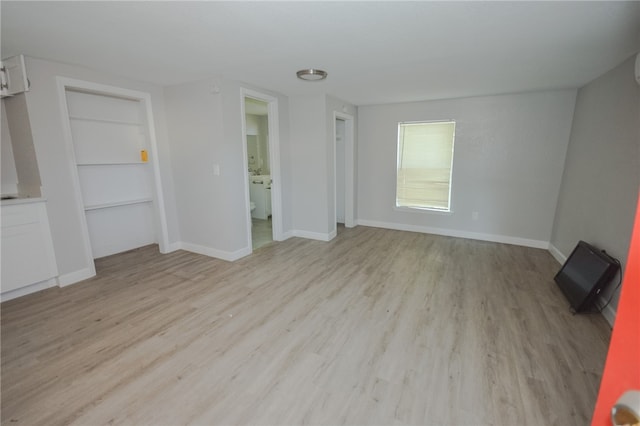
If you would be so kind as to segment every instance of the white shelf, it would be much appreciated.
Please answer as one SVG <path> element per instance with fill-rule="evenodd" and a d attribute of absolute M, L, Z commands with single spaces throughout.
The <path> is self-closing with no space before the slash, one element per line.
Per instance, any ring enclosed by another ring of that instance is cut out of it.
<path fill-rule="evenodd" d="M 91 93 L 66 89 L 66 95 L 70 126 L 76 161 L 76 168 L 93 257 L 98 258 L 156 242 L 155 216 L 156 206 L 154 200 L 155 189 L 153 167 L 142 160 L 140 150 L 152 151 L 151 132 L 146 117 L 146 108 L 143 100 L 126 98 L 115 95 Z"/>
<path fill-rule="evenodd" d="M 154 200 L 151 198 L 141 198 L 137 199 L 122 201 L 108 203 L 93 205 L 89 205 L 84 207 L 84 211 L 89 211 L 101 209 L 117 207 L 151 202 Z"/>
<path fill-rule="evenodd" d="M 105 123 L 117 124 L 135 126 L 143 126 L 143 123 L 120 120 L 109 119 L 97 118 L 83 117 L 79 116 L 69 115 L 70 120 L 89 121 Z"/>
<path fill-rule="evenodd" d="M 77 166 L 110 166 L 131 165 L 145 165 L 149 163 L 147 162 L 137 161 L 133 161 L 131 162 L 108 162 L 100 163 L 102 162 L 90 163 L 77 163 Z"/>

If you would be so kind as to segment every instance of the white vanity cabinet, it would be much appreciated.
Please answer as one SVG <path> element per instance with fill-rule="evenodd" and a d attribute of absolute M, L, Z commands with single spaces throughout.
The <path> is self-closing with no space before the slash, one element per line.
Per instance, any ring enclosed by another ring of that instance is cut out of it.
<path fill-rule="evenodd" d="M 41 199 L 19 199 L 2 201 L 1 210 L 1 274 L 0 289 L 3 300 L 7 300 L 20 289 L 51 280 L 58 275 L 48 219 L 46 209 L 46 200 Z"/>

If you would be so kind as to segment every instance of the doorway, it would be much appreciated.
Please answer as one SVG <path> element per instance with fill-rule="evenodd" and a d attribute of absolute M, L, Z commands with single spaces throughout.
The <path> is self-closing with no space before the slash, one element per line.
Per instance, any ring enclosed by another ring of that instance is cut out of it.
<path fill-rule="evenodd" d="M 336 173 L 335 179 L 336 183 L 336 221 L 338 225 L 345 223 L 345 203 L 346 199 L 345 194 L 345 138 L 346 123 L 344 119 L 336 118 L 335 121 L 335 135 L 336 155 L 335 157 Z"/>
<path fill-rule="evenodd" d="M 246 181 L 245 190 L 246 194 L 248 247 L 253 251 L 274 241 L 282 241 L 282 225 L 280 204 L 279 159 L 279 147 L 277 111 L 277 98 L 246 89 L 242 89 L 242 99 L 243 147 L 246 172 Z"/>
<path fill-rule="evenodd" d="M 268 115 L 268 106 L 267 102 L 251 98 L 245 96 L 245 122 L 247 153 L 247 168 L 249 176 L 249 185 L 252 245 L 253 250 L 273 242 L 271 186 L 271 173 L 269 157 L 269 138 Z"/>
<path fill-rule="evenodd" d="M 342 226 L 349 228 L 355 226 L 355 203 L 354 199 L 355 195 L 355 179 L 354 162 L 355 156 L 354 133 L 354 120 L 353 116 L 335 111 L 334 116 L 334 192 L 335 200 L 334 204 L 335 208 L 334 217 L 336 225 L 335 232 L 338 233 Z"/>

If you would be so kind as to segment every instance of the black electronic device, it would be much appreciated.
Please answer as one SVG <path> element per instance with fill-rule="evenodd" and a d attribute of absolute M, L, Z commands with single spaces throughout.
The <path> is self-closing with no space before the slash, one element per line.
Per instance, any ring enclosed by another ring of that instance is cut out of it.
<path fill-rule="evenodd" d="M 619 262 L 602 251 L 583 241 L 579 241 L 577 245 L 560 270 L 556 275 L 554 279 L 568 300 L 572 310 L 576 313 L 593 311 L 593 307 L 597 297 L 604 288 L 615 275 L 619 268 Z"/>

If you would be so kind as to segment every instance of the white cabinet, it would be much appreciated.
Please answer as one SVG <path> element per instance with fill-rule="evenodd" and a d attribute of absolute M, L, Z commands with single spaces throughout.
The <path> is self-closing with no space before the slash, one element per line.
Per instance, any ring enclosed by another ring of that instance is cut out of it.
<path fill-rule="evenodd" d="M 9 204 L 3 203 L 1 209 L 2 222 L 1 231 L 1 290 L 2 294 L 51 279 L 57 276 L 57 269 L 46 209 L 45 200 L 38 200 L 15 200 Z"/>

